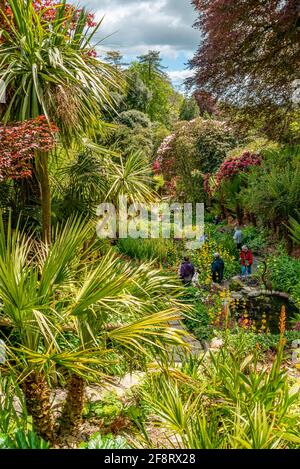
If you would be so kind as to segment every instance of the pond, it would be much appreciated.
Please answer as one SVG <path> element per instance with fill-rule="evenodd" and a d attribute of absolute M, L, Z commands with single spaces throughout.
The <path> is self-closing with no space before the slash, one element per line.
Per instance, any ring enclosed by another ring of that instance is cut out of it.
<path fill-rule="evenodd" d="M 268 329 L 271 333 L 279 333 L 279 320 L 282 307 L 284 305 L 286 312 L 286 328 L 291 330 L 293 317 L 299 312 L 297 305 L 291 300 L 287 294 L 279 292 L 269 292 L 253 287 L 247 286 L 238 291 L 231 291 L 231 303 L 230 307 L 231 313 L 238 320 L 242 321 L 245 316 L 249 319 L 249 324 L 256 327 L 259 331 L 263 325 L 262 330 Z"/>

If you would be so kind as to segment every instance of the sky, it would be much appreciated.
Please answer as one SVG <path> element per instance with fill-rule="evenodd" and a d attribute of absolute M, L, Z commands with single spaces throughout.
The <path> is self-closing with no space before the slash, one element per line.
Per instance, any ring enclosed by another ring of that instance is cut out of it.
<path fill-rule="evenodd" d="M 100 53 L 104 50 L 119 50 L 124 56 L 126 63 L 134 60 L 137 56 L 145 53 L 149 50 L 159 50 L 165 66 L 174 85 L 180 89 L 184 79 L 192 73 L 186 69 L 186 63 L 193 55 L 199 44 L 199 31 L 192 28 L 196 15 L 190 0 L 80 0 L 80 4 L 87 7 L 96 14 L 97 21 L 105 16 L 97 38 L 103 40 L 97 49 Z"/>

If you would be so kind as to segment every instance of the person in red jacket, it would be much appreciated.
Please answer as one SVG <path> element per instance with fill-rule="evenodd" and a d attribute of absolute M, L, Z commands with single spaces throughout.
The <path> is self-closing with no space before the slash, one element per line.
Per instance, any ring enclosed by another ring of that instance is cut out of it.
<path fill-rule="evenodd" d="M 242 248 L 240 255 L 240 259 L 242 268 L 242 276 L 252 275 L 253 256 L 251 251 L 248 247 L 244 245 Z"/>

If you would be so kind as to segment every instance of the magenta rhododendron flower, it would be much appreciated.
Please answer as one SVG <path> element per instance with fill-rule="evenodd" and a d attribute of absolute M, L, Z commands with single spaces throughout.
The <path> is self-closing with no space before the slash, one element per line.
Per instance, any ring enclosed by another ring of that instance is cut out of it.
<path fill-rule="evenodd" d="M 261 165 L 262 161 L 261 156 L 257 154 L 253 154 L 245 150 L 240 156 L 236 157 L 230 157 L 225 160 L 220 167 L 215 176 L 216 182 L 218 188 L 224 179 L 230 179 L 234 175 L 243 172 L 247 171 L 250 167 L 257 166 Z"/>
<path fill-rule="evenodd" d="M 153 164 L 153 170 L 155 173 L 159 173 L 161 169 L 161 166 L 159 161 L 157 160 L 155 160 Z"/>

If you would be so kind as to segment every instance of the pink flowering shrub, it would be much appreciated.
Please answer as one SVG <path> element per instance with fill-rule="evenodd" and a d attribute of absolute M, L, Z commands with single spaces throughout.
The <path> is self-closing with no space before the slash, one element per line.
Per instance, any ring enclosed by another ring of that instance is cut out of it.
<path fill-rule="evenodd" d="M 175 175 L 174 168 L 175 163 L 174 158 L 174 152 L 172 147 L 172 143 L 175 138 L 175 134 L 171 134 L 164 139 L 160 146 L 158 150 L 156 159 L 153 165 L 153 169 L 156 174 L 163 173 L 167 180 Z"/>
<path fill-rule="evenodd" d="M 238 157 L 231 157 L 226 159 L 220 167 L 216 174 L 216 181 L 218 185 L 225 179 L 229 179 L 235 174 L 242 172 L 248 171 L 249 168 L 255 166 L 260 166 L 262 161 L 261 157 L 257 154 L 252 154 L 247 151 L 243 153 Z"/>
<path fill-rule="evenodd" d="M 200 201 L 204 198 L 203 178 L 205 174 L 214 172 L 224 160 L 227 153 L 235 147 L 235 140 L 232 134 L 231 129 L 227 127 L 226 123 L 212 119 L 204 119 L 199 117 L 188 122 L 184 121 L 177 124 L 175 132 L 164 139 L 158 150 L 157 155 L 153 168 L 154 172 L 163 174 L 167 189 L 171 187 L 174 193 L 174 186 L 176 183 L 175 193 L 181 197 L 187 199 Z"/>

